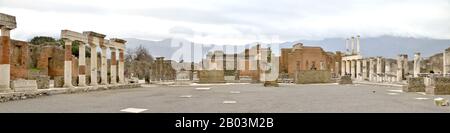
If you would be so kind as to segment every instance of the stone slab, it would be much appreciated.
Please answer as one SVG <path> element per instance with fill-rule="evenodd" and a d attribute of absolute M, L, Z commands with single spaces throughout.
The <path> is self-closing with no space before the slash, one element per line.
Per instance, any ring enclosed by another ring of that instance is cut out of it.
<path fill-rule="evenodd" d="M 11 83 L 11 88 L 16 92 L 32 91 L 36 91 L 37 89 L 37 85 L 38 87 L 36 80 L 26 80 L 21 79 L 17 80 L 13 80 Z"/>

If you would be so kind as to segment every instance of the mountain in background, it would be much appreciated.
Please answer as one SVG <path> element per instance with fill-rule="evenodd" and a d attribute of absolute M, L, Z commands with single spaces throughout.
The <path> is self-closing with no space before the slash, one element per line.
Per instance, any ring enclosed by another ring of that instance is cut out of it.
<path fill-rule="evenodd" d="M 360 39 L 361 51 L 364 57 L 382 56 L 384 57 L 397 59 L 396 58 L 398 54 L 408 54 L 411 60 L 415 52 L 420 52 L 423 57 L 429 57 L 442 52 L 445 49 L 450 47 L 450 40 L 438 39 L 420 38 L 385 36 L 379 36 L 381 37 L 362 38 Z M 126 38 L 127 42 L 127 48 L 135 48 L 141 45 L 147 48 L 154 57 L 162 56 L 168 59 L 172 58 L 172 54 L 180 48 L 179 42 L 180 43 L 195 45 L 201 45 L 181 39 L 173 40 L 175 39 L 166 39 L 159 41 L 142 40 L 133 38 Z M 320 46 L 326 51 L 334 52 L 337 51 L 345 51 L 345 38 L 328 38 L 321 40 L 299 40 L 297 41 L 280 43 L 278 49 L 271 48 L 276 55 L 279 55 L 281 48 L 291 48 L 293 44 L 300 42 L 307 46 Z M 203 57 L 207 52 L 222 48 L 224 46 L 218 45 L 203 45 Z M 257 43 L 252 44 L 240 45 L 236 48 L 238 52 L 242 52 L 246 48 L 251 47 Z M 195 62 L 201 61 L 201 57 L 195 57 Z M 191 59 L 184 59 L 185 61 L 189 61 Z M 180 59 L 172 59 L 176 60 Z"/>

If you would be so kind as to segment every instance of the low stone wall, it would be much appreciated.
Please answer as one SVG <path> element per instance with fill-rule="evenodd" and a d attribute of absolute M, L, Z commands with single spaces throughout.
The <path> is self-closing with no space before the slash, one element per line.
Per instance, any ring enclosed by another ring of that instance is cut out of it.
<path fill-rule="evenodd" d="M 199 71 L 198 75 L 199 79 L 199 83 L 225 83 L 224 75 L 224 71 L 222 70 L 202 70 L 200 71 Z"/>
<path fill-rule="evenodd" d="M 0 93 L 0 102 L 4 102 L 16 100 L 20 100 L 34 98 L 42 96 L 46 96 L 58 94 L 63 94 L 78 93 L 96 91 L 106 90 L 117 89 L 126 89 L 137 88 L 141 87 L 142 84 L 124 84 L 120 85 L 107 85 L 95 87 L 90 86 L 84 87 L 66 88 L 62 88 L 42 89 L 36 89 L 36 91 L 15 92 L 5 93 Z"/>
<path fill-rule="evenodd" d="M 326 70 L 300 70 L 302 71 L 298 71 L 297 74 L 296 83 L 298 84 L 302 84 L 319 83 L 330 83 L 331 81 L 331 72 Z"/>
<path fill-rule="evenodd" d="M 432 90 L 432 94 L 439 95 L 450 95 L 450 77 L 438 77 L 434 78 L 434 84 L 435 86 L 431 88 Z"/>
<path fill-rule="evenodd" d="M 341 76 L 338 82 L 338 84 L 353 84 L 352 80 L 350 75 L 343 75 L 345 76 Z"/>
<path fill-rule="evenodd" d="M 403 87 L 403 91 L 406 92 L 425 92 L 425 85 L 424 78 L 422 77 L 412 77 L 407 79 L 407 85 Z"/>

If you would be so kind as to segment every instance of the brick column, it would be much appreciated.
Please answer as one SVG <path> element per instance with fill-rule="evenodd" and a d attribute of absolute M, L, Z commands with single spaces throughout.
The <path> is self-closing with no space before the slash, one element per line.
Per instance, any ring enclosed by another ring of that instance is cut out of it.
<path fill-rule="evenodd" d="M 72 82 L 72 41 L 68 39 L 64 39 L 65 50 L 64 72 L 64 87 L 73 87 Z"/>
<path fill-rule="evenodd" d="M 118 72 L 119 78 L 119 83 L 124 84 L 125 84 L 124 73 L 124 53 L 123 49 L 119 49 L 119 62 L 118 66 L 119 65 L 118 69 L 119 71 L 118 70 L 119 74 Z"/>
<path fill-rule="evenodd" d="M 79 58 L 78 62 L 79 68 L 79 73 L 78 78 L 79 76 L 79 81 L 78 86 L 86 86 L 86 63 L 85 50 L 86 44 L 82 43 L 80 43 L 79 48 Z"/>
<path fill-rule="evenodd" d="M 117 65 L 116 50 L 114 47 L 110 47 L 111 55 L 111 67 L 110 72 L 111 70 L 110 74 L 111 72 L 111 84 L 116 84 L 117 82 L 117 78 L 116 80 L 117 74 Z"/>
<path fill-rule="evenodd" d="M 106 51 L 107 47 L 103 46 L 101 46 L 101 84 L 104 85 L 108 84 L 107 73 L 107 66 Z"/>
<path fill-rule="evenodd" d="M 97 49 L 96 51 L 97 47 L 95 44 L 90 44 L 91 46 L 91 59 L 90 57 L 91 63 L 90 65 L 91 69 L 90 67 L 91 77 L 91 81 L 90 85 L 92 86 L 96 86 L 98 85 L 97 80 Z"/>
<path fill-rule="evenodd" d="M 0 62 L 0 92 L 7 91 L 11 91 L 10 84 L 10 29 L 3 27 L 0 24 L 1 29 L 1 33 L 2 55 Z"/>

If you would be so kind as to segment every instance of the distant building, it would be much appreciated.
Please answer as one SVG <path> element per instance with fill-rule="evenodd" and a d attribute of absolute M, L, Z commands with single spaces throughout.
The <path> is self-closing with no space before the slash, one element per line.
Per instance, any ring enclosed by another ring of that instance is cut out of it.
<path fill-rule="evenodd" d="M 285 48 L 281 49 L 280 63 L 279 67 L 280 67 L 279 71 L 283 74 L 288 74 L 289 78 L 293 78 L 296 71 L 301 70 L 330 70 L 332 74 L 338 74 L 338 70 L 337 66 L 340 66 L 335 62 L 340 62 L 341 58 L 340 52 L 334 53 L 330 52 L 326 52 L 320 47 L 305 46 L 301 43 L 296 43 L 298 44 L 293 45 L 293 48 Z"/>

